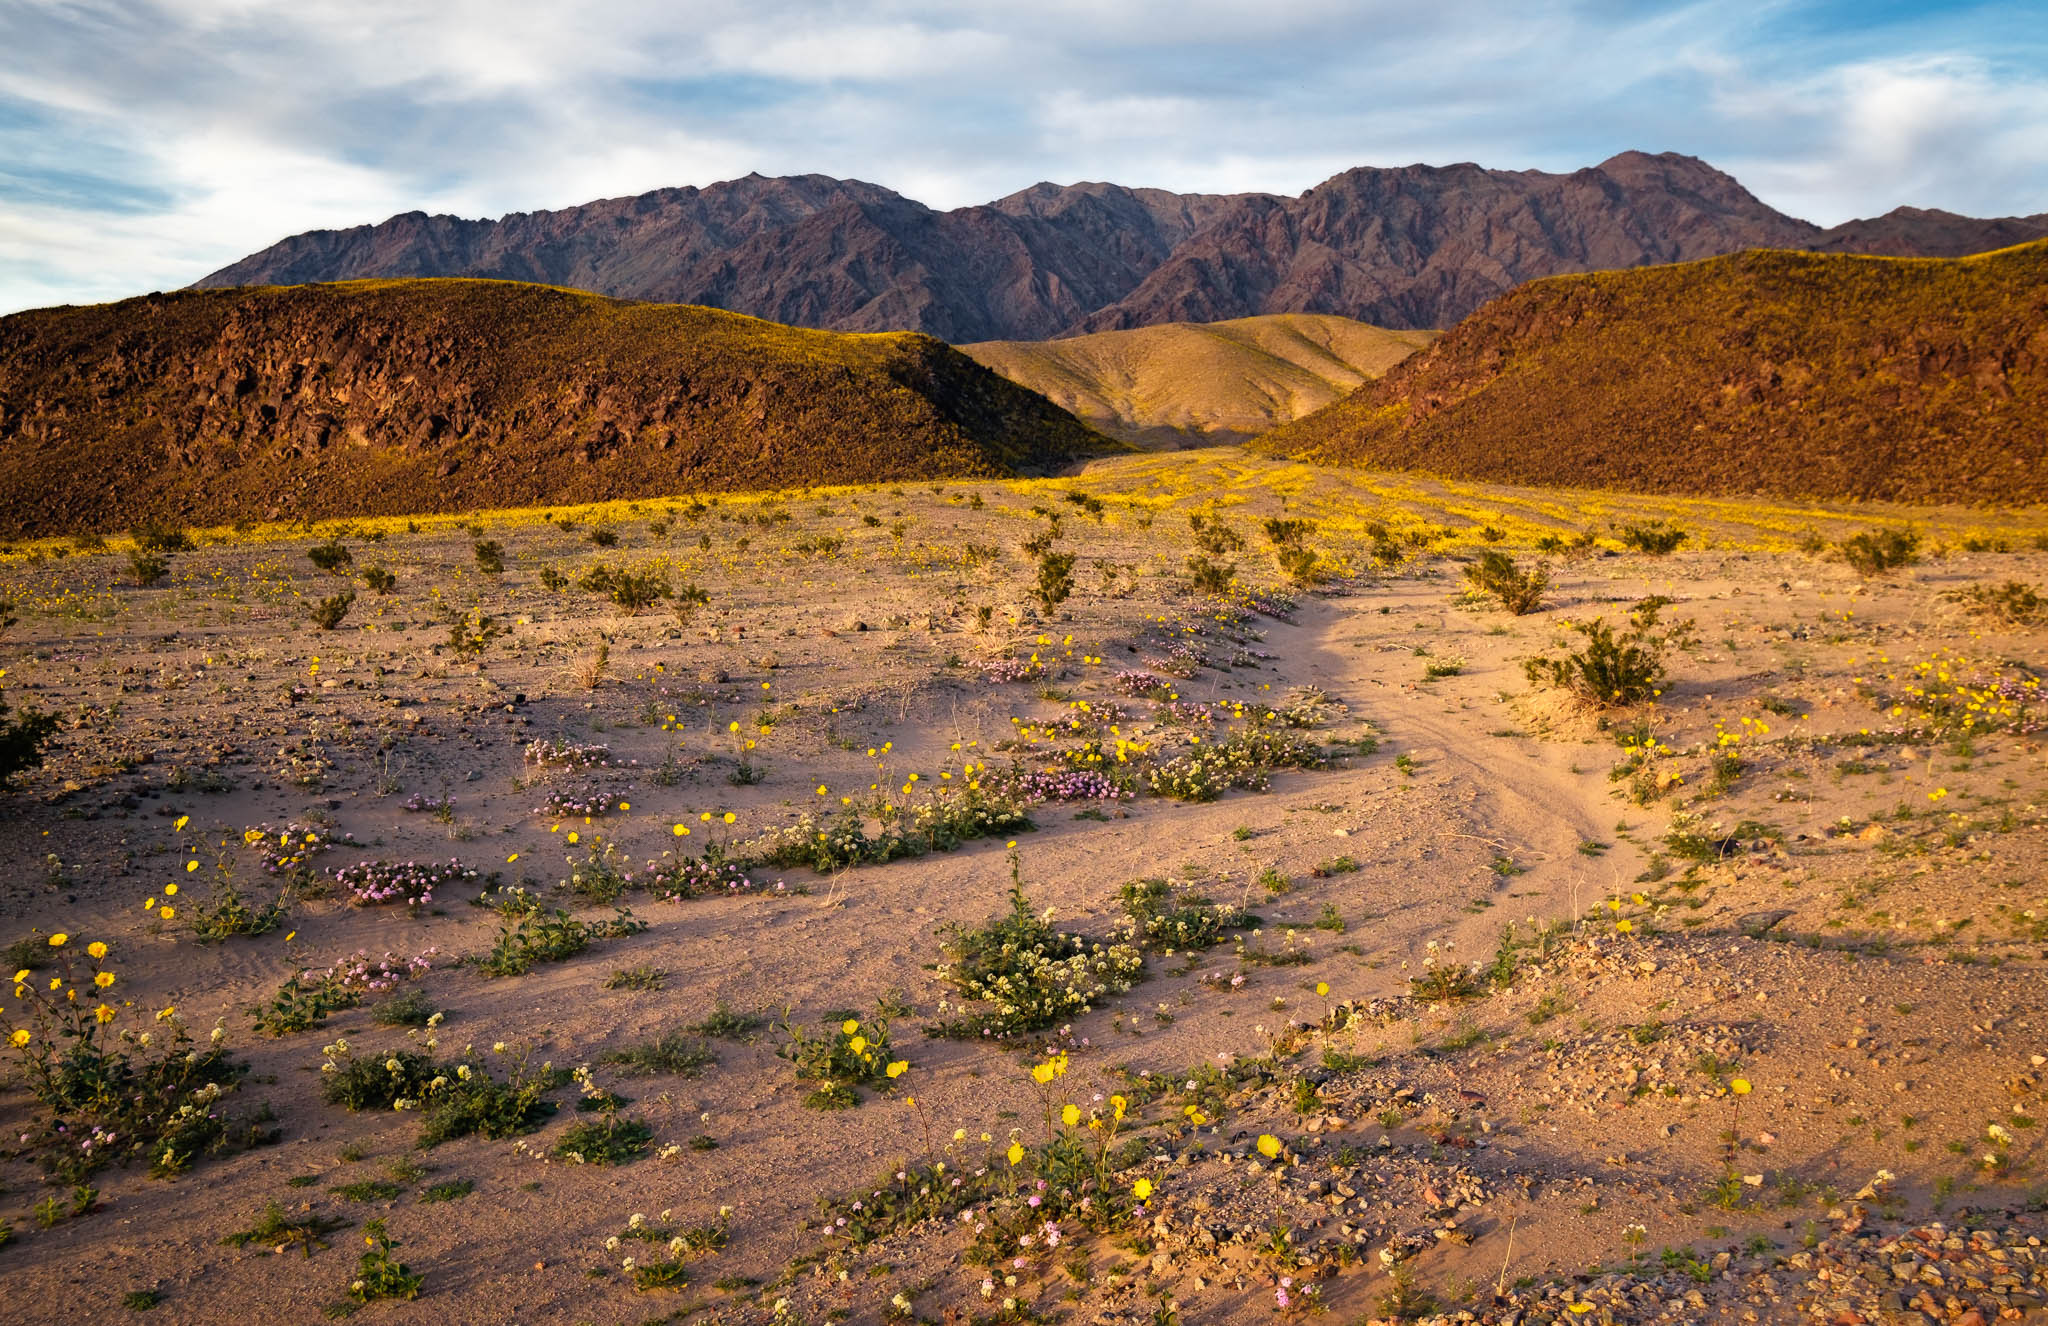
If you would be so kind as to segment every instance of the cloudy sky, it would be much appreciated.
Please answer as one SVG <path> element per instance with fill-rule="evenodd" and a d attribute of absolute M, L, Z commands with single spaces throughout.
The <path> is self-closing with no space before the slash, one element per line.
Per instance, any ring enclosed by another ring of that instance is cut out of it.
<path fill-rule="evenodd" d="M 858 5 L 751 0 L 626 0 L 587 6 L 519 0 L 6 0 L 0 14 L 0 310 L 107 299 L 181 285 L 293 231 L 377 221 L 413 208 L 482 217 L 761 172 L 859 176 L 942 208 L 988 200 L 1040 180 L 1104 179 L 1185 190 L 1298 192 L 1350 166 L 1475 161 L 1491 167 L 1569 170 L 1630 148 L 1690 152 L 1732 172 L 1768 203 L 1824 225 L 1908 203 L 1984 215 L 2048 212 L 2048 0 L 1952 5 L 1866 0 L 1707 0 L 1697 3 L 1266 0 L 916 0 Z"/>

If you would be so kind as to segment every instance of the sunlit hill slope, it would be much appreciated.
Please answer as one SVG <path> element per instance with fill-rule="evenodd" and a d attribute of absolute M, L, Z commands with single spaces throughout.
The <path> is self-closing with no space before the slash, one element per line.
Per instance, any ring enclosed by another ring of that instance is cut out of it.
<path fill-rule="evenodd" d="M 1153 449 L 1241 441 L 1328 404 L 1381 374 L 1435 338 L 1435 332 L 1386 329 L 1328 314 L 1275 314 L 1204 324 L 1179 323 L 1037 342 L 995 341 L 962 346 L 963 351 L 997 372 L 1039 392 L 1109 435 Z"/>
<path fill-rule="evenodd" d="M 440 511 L 723 489 L 1015 474 L 1119 446 L 939 341 L 914 333 L 859 335 L 802 330 L 702 307 L 630 303 L 536 284 L 443 279 L 177 292 L 101 306 L 37 310 L 0 319 L 0 531 L 11 535 L 121 526 L 146 519 L 201 522 Z"/>
<path fill-rule="evenodd" d="M 1313 460 L 1420 470 L 1457 478 L 1669 492 L 1998 504 L 2048 501 L 2048 241 L 1945 261 L 1758 251 L 1678 265 L 1557 277 L 1530 283 L 1488 304 L 1425 351 L 1344 399 L 1256 440 L 1256 449 Z"/>

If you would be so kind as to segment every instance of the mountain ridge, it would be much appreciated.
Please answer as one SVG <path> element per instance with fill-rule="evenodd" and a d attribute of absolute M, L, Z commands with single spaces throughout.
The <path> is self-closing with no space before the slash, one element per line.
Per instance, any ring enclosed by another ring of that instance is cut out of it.
<path fill-rule="evenodd" d="M 1769 246 L 1946 257 L 2048 235 L 2048 215 L 1983 219 L 1909 208 L 1825 229 L 1775 211 L 1707 162 L 1674 153 L 1625 152 L 1568 174 L 1490 169 L 1470 163 L 1351 168 L 1294 197 L 1266 193 L 1188 194 L 1102 182 L 1033 185 L 987 203 L 940 212 L 877 184 L 818 175 L 759 176 L 476 220 L 411 211 L 373 225 L 298 233 L 199 279 L 196 288 L 411 276 L 462 276 L 559 284 L 626 299 L 703 304 L 789 323 L 845 331 L 917 330 L 955 343 L 1041 339 L 1173 322 L 1210 322 L 1271 313 L 1331 313 L 1397 329 L 1442 328 L 1523 281 L 1570 272 L 1642 266 Z"/>

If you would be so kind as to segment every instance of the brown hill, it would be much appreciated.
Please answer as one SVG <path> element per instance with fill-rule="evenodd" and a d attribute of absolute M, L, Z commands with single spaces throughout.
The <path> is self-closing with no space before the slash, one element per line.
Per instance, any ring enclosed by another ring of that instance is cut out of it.
<path fill-rule="evenodd" d="M 961 350 L 997 372 L 1040 393 L 1108 435 L 1146 447 L 1165 448 L 1241 442 L 1331 402 L 1381 374 L 1434 339 L 1430 332 L 1387 330 L 1333 315 L 1279 314 L 1205 324 L 1172 324 L 1047 341 L 1001 341 L 962 345 Z"/>
<path fill-rule="evenodd" d="M 551 287 L 503 282 L 432 280 L 187 292 L 90 307 L 43 310 L 0 318 L 0 534 L 23 535 L 160 520 L 184 522 L 426 512 L 715 490 L 1012 473 L 1118 447 L 1046 401 L 931 338 L 907 333 L 856 336 L 791 328 L 706 308 L 623 302 Z"/>
<path fill-rule="evenodd" d="M 2004 504 L 2048 501 L 2048 241 L 1963 260 L 1897 259 L 1760 251 L 1653 269 L 1561 277 L 1529 284 L 1497 300 L 1381 379 L 1333 405 L 1257 439 L 1255 449 L 1320 461 L 1423 470 L 1460 478 L 1673 492 Z"/>
<path fill-rule="evenodd" d="M 876 185 L 817 176 L 743 179 L 481 221 L 411 212 L 376 225 L 295 235 L 201 279 L 200 287 L 419 276 L 462 276 L 548 282 L 626 298 L 705 304 L 794 324 L 852 331 L 917 330 L 955 342 L 1030 339 L 1175 322 L 1209 322 L 1270 313 L 1325 312 L 1396 328 L 1446 327 L 1514 284 L 1547 275 L 1671 262 L 1764 246 L 1935 256 L 1981 251 L 2048 234 L 2048 216 L 1987 221 L 1908 209 L 1827 231 L 1770 209 L 1729 176 L 1690 156 L 1628 152 L 1570 174 L 1419 165 L 1348 170 L 1295 199 L 1266 194 L 1186 195 L 1100 183 L 1038 185 L 989 204 L 939 212 Z"/>

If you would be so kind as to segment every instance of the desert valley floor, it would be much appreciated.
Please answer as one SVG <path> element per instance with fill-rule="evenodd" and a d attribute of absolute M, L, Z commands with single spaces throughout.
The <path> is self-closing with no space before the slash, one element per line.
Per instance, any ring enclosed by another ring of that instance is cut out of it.
<path fill-rule="evenodd" d="M 153 588 L 134 585 L 123 539 L 15 545 L 0 564 L 6 702 L 60 716 L 57 740 L 0 813 L 0 937 L 17 980 L 0 1089 L 0 1273 L 6 1321 L 430 1322 L 1252 1321 L 1329 1312 L 1331 1320 L 1989 1322 L 2048 1313 L 2048 1177 L 2038 1120 L 2048 1108 L 2048 750 L 2048 615 L 2006 584 L 2048 582 L 2048 517 L 1950 509 L 1808 507 L 1489 487 L 1287 465 L 1211 450 L 1093 461 L 1067 475 L 199 532 Z M 29 1074 L 74 985 L 140 1063 L 183 1034 L 222 1071 L 164 1136 L 105 1166 L 49 1127 Z M 1584 643 L 1571 621 L 1623 624 L 1654 595 L 1669 679 L 1652 703 L 1596 713 L 1530 681 L 1523 661 Z M 1462 569 L 1489 548 L 1550 572 L 1548 595 L 1526 616 L 1470 593 Z M 1830 551 L 1861 531 L 1913 528 L 1918 561 L 1865 577 Z M 1075 557 L 1064 602 L 1036 601 L 1032 541 Z M 1316 558 L 1315 586 L 1287 587 L 1266 521 Z M 1629 527 L 1685 531 L 1668 555 L 1625 547 Z M 402 1262 L 418 1296 L 351 1294 Z M 1217 594 L 1190 585 L 1190 559 L 1235 578 Z M 309 610 L 348 591 L 340 624 L 316 630 Z"/>

